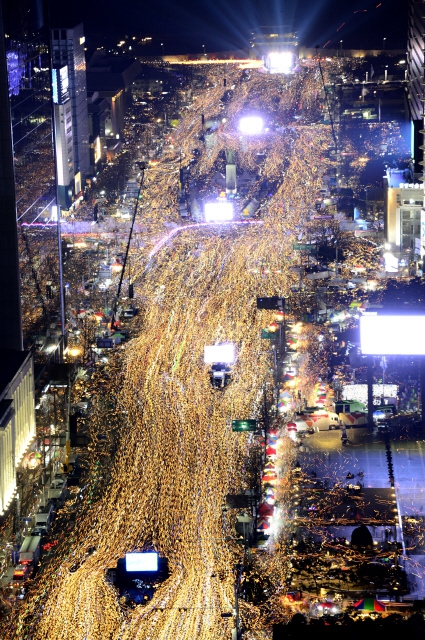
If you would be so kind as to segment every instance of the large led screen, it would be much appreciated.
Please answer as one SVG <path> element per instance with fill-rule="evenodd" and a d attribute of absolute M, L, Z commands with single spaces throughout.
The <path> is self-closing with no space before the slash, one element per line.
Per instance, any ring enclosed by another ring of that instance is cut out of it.
<path fill-rule="evenodd" d="M 294 57 L 292 52 L 288 51 L 284 51 L 280 52 L 273 52 L 269 54 L 268 58 L 267 65 L 271 73 L 280 73 L 289 74 L 292 70 L 294 65 L 293 60 Z"/>
<path fill-rule="evenodd" d="M 229 221 L 233 220 L 234 214 L 233 209 L 233 205 L 230 201 L 222 200 L 224 201 L 210 202 L 206 203 L 204 207 L 205 219 L 206 222 L 216 222 Z"/>
<path fill-rule="evenodd" d="M 417 315 L 413 316 L 404 315 L 398 316 L 373 315 L 375 316 L 362 316 L 360 319 L 360 332 L 361 350 L 363 354 L 378 355 L 425 355 L 425 315 L 421 316 Z"/>
<path fill-rule="evenodd" d="M 218 345 L 210 345 L 204 347 L 204 362 L 212 364 L 213 363 L 217 363 L 230 364 L 234 362 L 235 358 L 235 349 L 233 344 L 229 343 Z"/>
<path fill-rule="evenodd" d="M 129 553 L 125 555 L 126 571 L 129 572 L 154 572 L 158 571 L 158 554 L 155 552 L 147 552 L 145 553 Z"/>
<path fill-rule="evenodd" d="M 254 135 L 262 133 L 264 127 L 264 123 L 262 118 L 258 116 L 247 116 L 241 118 L 239 122 L 239 130 L 244 134 L 250 135 Z"/>

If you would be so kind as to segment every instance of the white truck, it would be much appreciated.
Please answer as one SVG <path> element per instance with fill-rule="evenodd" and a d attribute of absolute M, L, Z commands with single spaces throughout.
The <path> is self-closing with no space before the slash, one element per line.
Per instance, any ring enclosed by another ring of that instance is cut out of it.
<path fill-rule="evenodd" d="M 343 425 L 348 428 L 353 427 L 358 427 L 367 425 L 368 421 L 367 410 L 366 406 L 361 402 L 350 400 L 342 400 L 335 403 L 335 411 L 340 418 Z"/>
<path fill-rule="evenodd" d="M 311 411 L 307 409 L 302 413 L 296 414 L 295 419 L 287 424 L 287 430 L 294 432 L 308 432 L 312 433 L 320 431 L 326 431 L 335 429 L 339 429 L 344 425 L 348 427 L 362 426 L 367 424 L 367 414 L 359 411 L 347 412 L 334 412 L 319 408 Z"/>
<path fill-rule="evenodd" d="M 313 412 L 296 413 L 295 419 L 288 424 L 287 427 L 288 431 L 299 432 L 297 433 L 308 432 L 312 433 L 319 431 L 336 429 L 340 429 L 340 419 L 336 413 L 319 409 Z M 296 428 L 293 427 L 294 424 Z"/>
<path fill-rule="evenodd" d="M 44 527 L 48 532 L 55 515 L 55 512 L 53 504 L 49 503 L 44 506 L 39 508 L 39 511 L 35 515 L 35 527 Z"/>
<path fill-rule="evenodd" d="M 31 564 L 32 566 L 36 566 L 38 562 L 40 556 L 41 544 L 41 540 L 39 536 L 27 536 L 24 540 L 21 547 L 19 551 L 19 563 L 24 565 L 27 564 Z"/>

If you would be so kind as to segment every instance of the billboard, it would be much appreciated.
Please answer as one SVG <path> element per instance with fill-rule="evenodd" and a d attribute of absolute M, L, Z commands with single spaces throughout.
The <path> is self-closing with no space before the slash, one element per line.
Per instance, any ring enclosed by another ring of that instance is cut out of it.
<path fill-rule="evenodd" d="M 63 104 L 70 99 L 69 86 L 68 68 L 65 64 L 65 66 L 61 68 L 56 68 L 52 69 L 52 96 L 54 104 Z"/>
<path fill-rule="evenodd" d="M 235 359 L 235 348 L 234 344 L 230 343 L 224 343 L 226 344 L 204 346 L 204 362 L 207 364 L 219 363 L 226 364 L 232 364 Z"/>
<path fill-rule="evenodd" d="M 141 552 L 139 553 L 129 553 L 125 555 L 125 564 L 127 572 L 154 572 L 158 571 L 158 553 L 154 552 Z"/>
<path fill-rule="evenodd" d="M 425 315 L 370 315 L 360 317 L 360 336 L 361 350 L 364 355 L 425 355 Z"/>

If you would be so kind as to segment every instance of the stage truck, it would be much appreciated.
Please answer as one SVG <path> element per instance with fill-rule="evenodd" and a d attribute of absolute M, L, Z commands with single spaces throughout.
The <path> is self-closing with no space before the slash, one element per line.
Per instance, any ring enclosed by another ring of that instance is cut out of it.
<path fill-rule="evenodd" d="M 336 403 L 335 407 L 335 411 L 315 407 L 307 408 L 302 412 L 295 415 L 294 420 L 287 424 L 287 432 L 304 432 L 311 433 L 336 429 L 340 429 L 343 425 L 347 428 L 365 426 L 367 425 L 367 412 L 353 409 L 346 411 L 350 404 L 345 403 Z"/>

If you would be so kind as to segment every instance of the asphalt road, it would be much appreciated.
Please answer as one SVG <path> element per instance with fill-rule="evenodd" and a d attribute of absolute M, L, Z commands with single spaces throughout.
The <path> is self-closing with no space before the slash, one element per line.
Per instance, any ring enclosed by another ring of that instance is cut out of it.
<path fill-rule="evenodd" d="M 350 429 L 347 433 L 351 443 L 343 447 L 340 440 L 341 435 L 339 431 L 320 432 L 303 439 L 298 459 L 303 469 L 316 472 L 317 477 L 326 479 L 329 487 L 336 482 L 344 482 L 348 473 L 352 473 L 365 487 L 376 488 L 390 488 L 385 447 L 385 443 L 378 434 L 369 434 L 366 429 Z M 400 515 L 400 521 L 408 518 L 425 516 L 425 442 L 422 438 L 407 440 L 391 440 L 391 446 L 398 511 Z M 404 560 L 412 591 L 410 597 L 425 598 L 425 557 L 421 544 L 414 551 L 408 551 Z M 410 544 L 405 534 L 403 541 Z M 360 472 L 364 474 L 360 477 L 356 476 Z"/>
<path fill-rule="evenodd" d="M 356 475 L 359 471 L 363 472 L 362 484 L 366 487 L 375 488 L 386 488 L 390 487 L 384 440 L 375 434 L 369 435 L 366 429 L 351 429 L 347 433 L 352 444 L 342 447 L 339 431 L 320 432 L 304 438 L 303 447 L 308 451 L 300 452 L 300 461 L 304 469 L 314 470 L 319 477 L 326 477 L 330 480 L 344 482 L 348 471 Z M 392 440 L 391 445 L 396 490 L 399 501 L 399 509 L 402 516 L 418 514 L 425 515 L 425 440 Z"/>

